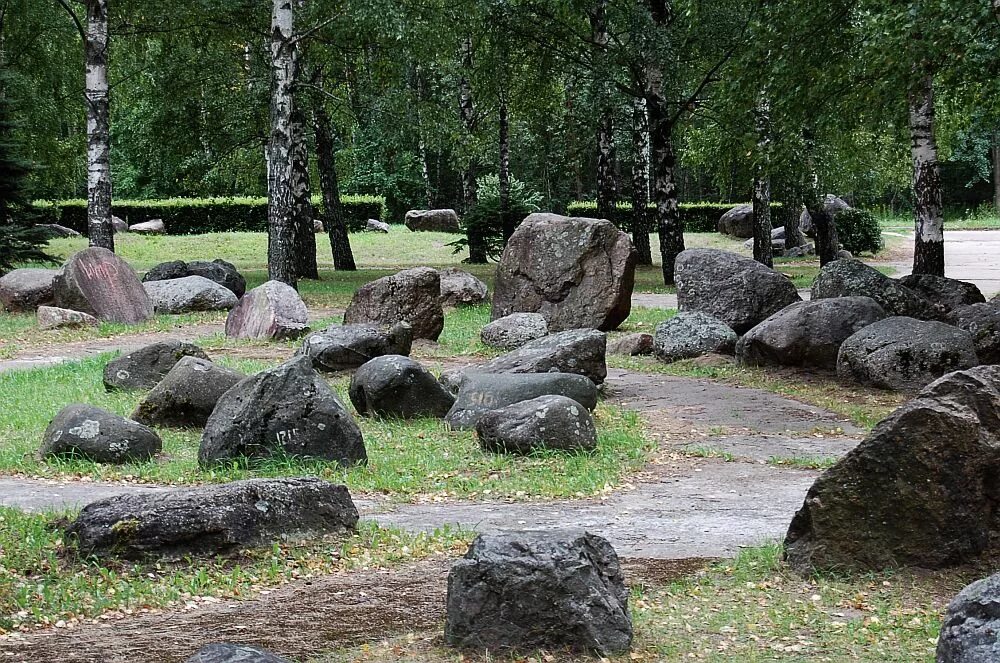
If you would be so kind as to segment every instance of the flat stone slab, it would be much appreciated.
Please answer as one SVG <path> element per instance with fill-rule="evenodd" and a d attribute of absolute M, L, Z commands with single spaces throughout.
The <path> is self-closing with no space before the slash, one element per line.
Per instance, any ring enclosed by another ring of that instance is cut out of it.
<path fill-rule="evenodd" d="M 859 439 L 844 437 L 791 437 L 770 435 L 737 435 L 706 438 L 702 440 L 684 444 L 681 448 L 690 451 L 712 451 L 731 455 L 735 459 L 759 462 L 766 462 L 772 459 L 788 459 L 793 458 L 823 460 L 836 460 L 844 456 L 859 443 Z"/>

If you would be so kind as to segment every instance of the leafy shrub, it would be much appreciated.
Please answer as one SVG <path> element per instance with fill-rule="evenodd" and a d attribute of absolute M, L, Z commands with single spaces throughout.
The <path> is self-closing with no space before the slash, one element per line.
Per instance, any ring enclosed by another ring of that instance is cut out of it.
<path fill-rule="evenodd" d="M 848 209 L 836 213 L 835 222 L 839 239 L 842 247 L 854 254 L 865 252 L 875 253 L 883 248 L 883 240 L 879 224 L 875 216 L 869 211 L 858 209 Z"/>
<path fill-rule="evenodd" d="M 120 217 L 130 225 L 158 218 L 163 220 L 169 234 L 196 234 L 213 232 L 240 231 L 267 232 L 267 198 L 175 198 L 156 200 L 113 200 L 113 214 Z M 36 202 L 34 206 L 43 217 L 45 223 L 57 223 L 83 233 L 87 233 L 87 209 L 85 200 L 67 200 L 52 202 Z M 344 218 L 350 230 L 362 230 L 368 218 L 383 219 L 385 212 L 385 203 L 381 197 L 344 195 L 342 199 Z M 321 205 L 320 196 L 313 196 L 313 203 L 318 209 Z"/>
<path fill-rule="evenodd" d="M 487 256 L 493 259 L 499 258 L 505 246 L 500 208 L 499 179 L 497 175 L 487 175 L 477 180 L 478 188 L 478 203 L 463 217 L 463 226 L 466 232 L 478 230 L 486 240 Z M 541 195 L 529 189 L 524 182 L 511 178 L 510 187 L 510 215 L 519 223 L 528 215 L 539 210 L 539 204 L 542 199 Z M 465 250 L 468 244 L 467 236 L 450 243 L 455 249 L 455 253 Z"/>
<path fill-rule="evenodd" d="M 716 232 L 719 218 L 738 203 L 695 202 L 679 204 L 681 218 L 686 232 Z M 627 231 L 631 230 L 633 225 L 633 217 L 631 205 L 624 203 L 618 203 L 611 221 L 620 228 Z M 574 201 L 567 206 L 567 214 L 573 216 L 594 217 L 597 211 L 596 201 Z M 782 207 L 781 203 L 771 203 L 774 226 L 780 225 Z M 656 207 L 655 203 L 649 203 L 649 231 L 655 230 L 654 215 Z"/>

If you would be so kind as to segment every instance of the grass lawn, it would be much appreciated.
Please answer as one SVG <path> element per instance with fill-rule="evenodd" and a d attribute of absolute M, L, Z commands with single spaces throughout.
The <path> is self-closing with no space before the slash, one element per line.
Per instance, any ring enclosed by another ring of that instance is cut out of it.
<path fill-rule="evenodd" d="M 987 230 L 1000 229 L 1000 214 L 990 205 L 985 204 L 977 208 L 965 208 L 947 207 L 944 211 L 945 230 Z M 911 213 L 895 214 L 885 212 L 878 214 L 879 222 L 883 229 L 898 232 L 913 232 L 914 226 L 914 219 Z"/>

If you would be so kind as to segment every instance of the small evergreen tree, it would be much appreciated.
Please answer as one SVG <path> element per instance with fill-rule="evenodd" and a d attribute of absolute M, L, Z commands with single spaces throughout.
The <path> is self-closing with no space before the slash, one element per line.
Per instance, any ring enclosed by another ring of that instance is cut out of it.
<path fill-rule="evenodd" d="M 0 275 L 25 262 L 55 262 L 42 250 L 49 238 L 47 231 L 35 225 L 36 215 L 31 207 L 27 192 L 27 178 L 31 170 L 31 164 L 20 156 L 21 147 L 17 141 L 14 132 L 16 124 L 13 118 L 12 104 L 8 94 L 10 76 L 7 71 L 0 69 Z"/>

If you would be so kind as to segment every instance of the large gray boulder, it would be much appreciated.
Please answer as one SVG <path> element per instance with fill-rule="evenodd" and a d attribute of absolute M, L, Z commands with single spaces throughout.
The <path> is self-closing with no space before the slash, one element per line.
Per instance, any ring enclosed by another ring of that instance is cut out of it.
<path fill-rule="evenodd" d="M 112 360 L 106 364 L 103 373 L 103 382 L 106 390 L 126 389 L 151 389 L 157 385 L 179 360 L 187 356 L 208 360 L 208 355 L 199 347 L 190 343 L 175 340 L 171 340 L 148 345 Z"/>
<path fill-rule="evenodd" d="M 448 579 L 447 609 L 445 639 L 449 644 L 465 648 L 526 651 L 567 648 L 609 655 L 626 652 L 632 643 L 632 626 L 628 609 L 628 593 L 615 550 L 604 538 L 581 531 L 549 531 L 545 532 L 511 532 L 478 535 L 463 559 L 453 564 Z"/>
<path fill-rule="evenodd" d="M 442 306 L 451 307 L 474 305 L 486 302 L 488 298 L 488 286 L 484 282 L 468 272 L 453 268 L 439 270 L 441 284 L 440 289 L 440 294 Z"/>
<path fill-rule="evenodd" d="M 967 331 L 939 322 L 927 322 L 905 317 L 889 317 L 867 326 L 844 340 L 838 353 L 837 372 L 839 377 L 882 389 L 906 391 L 916 391 L 946 373 L 976 366 L 979 362 L 972 337 Z"/>
<path fill-rule="evenodd" d="M 401 271 L 393 275 L 381 278 L 364 285 L 356 291 L 344 315 L 344 324 L 375 324 L 388 326 L 404 320 L 412 326 L 414 338 L 437 340 L 444 326 L 444 314 L 440 299 L 441 289 L 439 271 L 428 267 L 419 267 Z"/>
<path fill-rule="evenodd" d="M 668 362 L 697 357 L 707 354 L 733 354 L 738 338 L 734 330 L 724 322 L 713 316 L 699 311 L 679 312 L 673 317 L 657 324 L 653 336 L 653 352 L 659 359 Z"/>
<path fill-rule="evenodd" d="M 36 314 L 36 320 L 40 329 L 45 330 L 64 328 L 73 328 L 89 326 L 95 327 L 100 325 L 100 321 L 95 317 L 87 313 L 43 305 L 38 307 Z"/>
<path fill-rule="evenodd" d="M 780 273 L 752 259 L 729 252 L 715 249 L 690 249 L 682 252 L 677 257 L 674 270 L 678 300 L 678 309 L 683 312 L 699 311 L 719 319 L 739 334 L 744 333 L 763 320 L 785 307 L 801 300 L 792 281 Z"/>
<path fill-rule="evenodd" d="M 549 330 L 545 317 L 537 313 L 514 313 L 494 320 L 483 327 L 480 334 L 481 340 L 484 345 L 505 350 L 509 350 L 519 347 L 532 340 L 546 336 Z"/>
<path fill-rule="evenodd" d="M 244 295 L 230 312 L 226 322 L 225 331 L 226 335 L 232 338 L 271 339 L 276 340 L 296 338 L 308 332 L 308 311 L 297 291 L 287 284 L 277 281 L 267 281 Z"/>
<path fill-rule="evenodd" d="M 179 488 L 163 491 L 124 494 L 89 503 L 65 530 L 82 555 L 136 559 L 151 557 L 173 560 L 193 555 L 208 557 L 230 554 L 249 547 L 266 546 L 281 542 L 307 539 L 355 529 L 359 515 L 346 487 L 315 478 L 289 477 L 270 479 L 251 479 L 221 484 Z"/>
<path fill-rule="evenodd" d="M 444 419 L 452 429 L 463 430 L 473 429 L 485 413 L 519 402 L 547 395 L 561 395 L 572 399 L 592 411 L 596 407 L 598 399 L 597 386 L 588 378 L 579 374 L 563 373 L 492 374 L 470 372 L 462 378 L 456 401 Z"/>
<path fill-rule="evenodd" d="M 243 296 L 246 291 L 246 284 L 245 279 L 233 264 L 221 259 L 210 261 L 193 261 L 188 263 L 180 260 L 161 263 L 150 269 L 143 277 L 143 282 L 177 279 L 192 276 L 199 276 L 210 280 L 228 289 L 238 298 Z"/>
<path fill-rule="evenodd" d="M 12 312 L 28 312 L 35 311 L 39 306 L 51 304 L 54 299 L 53 285 L 59 270 L 48 269 L 24 268 L 12 270 L 0 277 L 0 304 L 6 310 Z"/>
<path fill-rule="evenodd" d="M 886 317 L 885 311 L 872 299 L 867 297 L 844 297 L 798 302 L 785 308 L 753 328 L 742 337 L 736 347 L 736 355 L 742 363 L 754 365 L 785 365 L 835 369 L 841 344 L 849 337 L 864 328 Z"/>
<path fill-rule="evenodd" d="M 606 220 L 566 217 L 554 214 L 536 213 L 528 216 L 509 239 L 496 272 L 491 319 L 495 320 L 516 312 L 536 312 L 544 316 L 551 331 L 581 328 L 591 328 L 607 331 L 616 329 L 630 314 L 636 262 L 636 252 L 628 235 Z"/>
<path fill-rule="evenodd" d="M 133 420 L 148 426 L 189 427 L 203 427 L 223 394 L 246 377 L 243 373 L 223 367 L 201 358 L 186 356 L 179 360 L 156 386 L 146 396 L 138 405 L 131 416 Z"/>
<path fill-rule="evenodd" d="M 103 321 L 130 324 L 143 322 L 153 317 L 153 306 L 136 273 L 126 261 L 104 248 L 92 247 L 74 254 L 60 270 L 53 282 L 54 303 L 58 307 L 88 313 Z"/>
<path fill-rule="evenodd" d="M 838 213 L 852 208 L 847 202 L 835 195 L 831 194 L 826 194 L 823 201 L 824 205 L 824 209 L 834 220 Z M 815 238 L 815 228 L 811 216 L 807 210 L 803 207 L 799 219 L 799 223 L 800 231 L 809 237 Z"/>
<path fill-rule="evenodd" d="M 844 297 L 869 297 L 877 302 L 889 316 L 902 316 L 925 320 L 943 320 L 947 314 L 943 308 L 924 298 L 898 281 L 883 274 L 876 269 L 858 260 L 836 260 L 822 267 L 811 287 L 811 300 Z"/>
<path fill-rule="evenodd" d="M 899 283 L 931 302 L 940 305 L 949 311 L 965 306 L 986 302 L 985 297 L 975 284 L 945 277 L 928 274 L 909 274 L 898 279 Z"/>
<path fill-rule="evenodd" d="M 717 231 L 720 233 L 740 238 L 753 238 L 753 207 L 749 204 L 742 204 L 733 207 L 722 215 L 717 224 Z"/>
<path fill-rule="evenodd" d="M 981 364 L 1000 364 L 1000 306 L 996 303 L 978 303 L 953 309 L 951 313 L 951 321 L 955 326 L 968 332 L 972 335 L 977 356 Z"/>
<path fill-rule="evenodd" d="M 988 549 L 997 533 L 996 469 L 1000 460 L 1000 366 L 984 366 L 952 373 L 934 382 L 876 426 L 864 441 L 816 480 L 791 523 L 785 541 L 785 556 L 794 570 L 808 574 L 816 570 L 863 571 L 908 566 L 935 568 L 964 564 Z"/>
<path fill-rule="evenodd" d="M 405 214 L 404 223 L 407 228 L 412 231 L 428 231 L 452 233 L 460 233 L 461 229 L 457 213 L 452 209 L 436 209 L 432 210 L 410 210 Z"/>
<path fill-rule="evenodd" d="M 936 649 L 936 663 L 995 663 L 1000 660 L 1000 573 L 969 584 L 951 601 L 945 614 Z"/>
<path fill-rule="evenodd" d="M 205 426 L 199 451 L 199 464 L 204 467 L 241 459 L 254 460 L 276 456 L 307 457 L 335 461 L 346 467 L 368 461 L 361 432 L 356 422 L 335 393 L 316 371 L 308 357 L 297 357 L 281 365 L 261 372 L 242 381 L 223 394 Z"/>
<path fill-rule="evenodd" d="M 247 645 L 239 645 L 227 643 L 216 643 L 203 646 L 183 663 L 291 663 L 286 659 L 278 656 L 268 651 Z"/>
<path fill-rule="evenodd" d="M 81 236 L 80 232 L 59 224 L 36 224 L 36 227 L 44 230 L 50 239 L 58 238 L 77 237 Z"/>
<path fill-rule="evenodd" d="M 579 329 L 555 333 L 529 342 L 478 367 L 476 372 L 489 373 L 546 373 L 551 372 L 574 373 L 586 376 L 596 384 L 602 384 L 607 374 L 606 355 L 606 334 L 593 329 Z"/>
<path fill-rule="evenodd" d="M 166 228 L 162 219 L 151 219 L 151 220 L 134 224 L 128 227 L 129 232 L 133 232 L 139 234 L 154 235 L 166 233 Z"/>
<path fill-rule="evenodd" d="M 426 369 L 417 362 L 407 357 L 398 355 L 386 355 L 372 359 L 357 370 L 350 383 L 349 396 L 359 414 L 399 418 L 444 417 L 455 403 L 455 397 Z"/>
<path fill-rule="evenodd" d="M 232 291 L 202 276 L 189 276 L 181 278 L 145 282 L 143 286 L 150 298 L 156 312 L 174 314 L 201 311 L 229 310 L 236 306 L 238 300 Z"/>
<path fill-rule="evenodd" d="M 162 443 L 158 435 L 152 430 L 143 425 L 102 409 L 87 404 L 75 404 L 64 407 L 53 419 L 45 431 L 39 453 L 43 457 L 77 457 L 100 463 L 117 464 L 145 461 L 161 451 Z"/>
<path fill-rule="evenodd" d="M 297 354 L 308 356 L 312 359 L 314 367 L 321 371 L 334 372 L 358 367 L 376 357 L 387 355 L 409 355 L 413 338 L 412 326 L 405 322 L 399 322 L 389 327 L 366 324 L 338 325 L 331 326 L 324 331 L 312 333 L 305 338 Z"/>
<path fill-rule="evenodd" d="M 480 446 L 487 452 L 525 454 L 543 450 L 566 451 L 593 451 L 597 445 L 597 435 L 594 420 L 586 407 L 569 397 L 558 395 L 544 395 L 531 399 L 517 402 L 482 414 L 476 424 L 475 429 Z"/>

